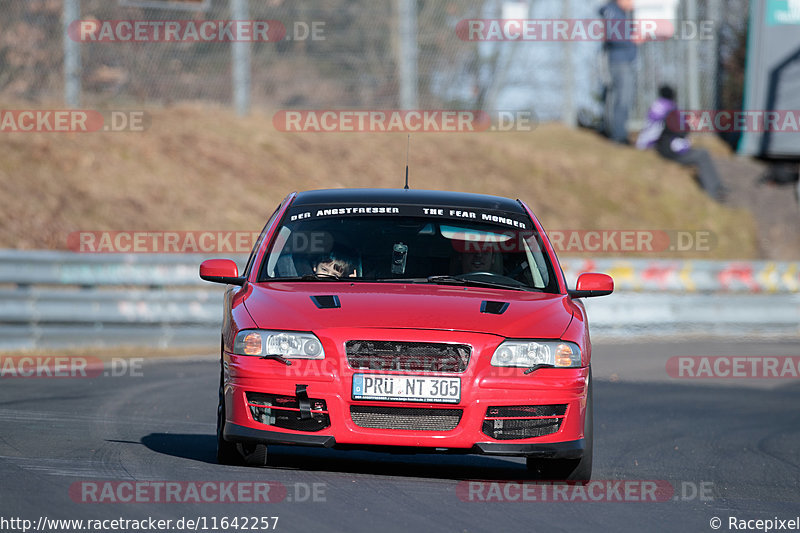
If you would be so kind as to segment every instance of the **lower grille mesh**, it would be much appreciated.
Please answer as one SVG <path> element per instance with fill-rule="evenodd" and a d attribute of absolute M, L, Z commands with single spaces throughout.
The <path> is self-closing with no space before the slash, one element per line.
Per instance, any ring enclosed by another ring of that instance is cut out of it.
<path fill-rule="evenodd" d="M 506 406 L 489 407 L 486 414 L 487 418 L 503 418 L 507 417 L 516 418 L 539 417 L 561 417 L 565 415 L 567 406 L 566 404 L 555 404 L 553 405 Z"/>
<path fill-rule="evenodd" d="M 521 439 L 544 436 L 557 432 L 561 425 L 563 419 L 506 419 L 504 420 L 484 420 L 482 429 L 483 433 L 498 440 L 508 440 Z"/>
<path fill-rule="evenodd" d="M 512 440 L 539 437 L 556 433 L 562 425 L 567 408 L 567 404 L 553 404 L 551 405 L 494 406 L 488 407 L 482 426 L 482 433 L 497 440 Z"/>
<path fill-rule="evenodd" d="M 401 408 L 373 406 L 350 406 L 351 418 L 356 425 L 363 428 L 408 430 L 421 431 L 450 431 L 456 428 L 462 416 L 462 409 Z"/>

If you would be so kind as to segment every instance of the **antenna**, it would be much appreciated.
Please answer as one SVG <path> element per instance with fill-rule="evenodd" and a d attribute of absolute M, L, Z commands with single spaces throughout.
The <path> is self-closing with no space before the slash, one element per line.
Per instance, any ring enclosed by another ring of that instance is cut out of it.
<path fill-rule="evenodd" d="M 407 156 L 405 172 L 405 185 L 404 189 L 407 190 L 409 189 L 408 181 L 409 173 L 409 166 L 408 162 L 409 162 L 410 140 L 410 134 L 408 135 L 407 148 Z"/>

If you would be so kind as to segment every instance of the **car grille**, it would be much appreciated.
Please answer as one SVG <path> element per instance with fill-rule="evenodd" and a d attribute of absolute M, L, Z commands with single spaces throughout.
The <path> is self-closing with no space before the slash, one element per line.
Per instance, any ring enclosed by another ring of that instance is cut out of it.
<path fill-rule="evenodd" d="M 522 439 L 545 436 L 557 432 L 563 422 L 567 407 L 566 403 L 552 405 L 500 406 L 492 406 L 487 408 L 486 415 L 482 427 L 482 433 L 497 440 L 509 440 Z"/>
<path fill-rule="evenodd" d="M 421 431 L 450 431 L 456 428 L 462 416 L 462 409 L 408 408 L 373 406 L 350 406 L 351 418 L 356 425 L 363 428 L 408 430 Z"/>
<path fill-rule="evenodd" d="M 471 350 L 470 345 L 438 343 L 385 341 L 352 340 L 346 342 L 345 349 L 349 365 L 355 369 L 410 371 L 448 372 L 456 373 L 465 371 L 470 360 Z"/>
<path fill-rule="evenodd" d="M 310 399 L 311 409 L 311 418 L 302 418 L 298 399 L 293 396 L 284 396 L 251 392 L 246 392 L 248 406 L 253 417 L 256 422 L 290 430 L 312 432 L 319 431 L 330 426 L 330 421 L 325 400 L 319 399 Z"/>

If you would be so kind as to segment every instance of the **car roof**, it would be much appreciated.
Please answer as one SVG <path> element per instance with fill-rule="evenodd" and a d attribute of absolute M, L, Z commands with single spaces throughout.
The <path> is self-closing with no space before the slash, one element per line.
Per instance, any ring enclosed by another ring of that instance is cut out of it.
<path fill-rule="evenodd" d="M 506 211 L 516 213 L 527 214 L 519 201 L 507 198 L 481 194 L 458 192 L 412 189 L 400 189 L 358 188 L 356 189 L 329 189 L 300 192 L 292 203 L 293 207 L 310 205 L 361 204 L 393 204 L 475 208 L 480 208 Z"/>

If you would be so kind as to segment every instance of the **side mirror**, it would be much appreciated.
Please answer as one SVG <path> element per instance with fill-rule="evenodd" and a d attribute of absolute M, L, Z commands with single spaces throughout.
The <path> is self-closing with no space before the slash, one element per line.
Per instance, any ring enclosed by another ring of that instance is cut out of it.
<path fill-rule="evenodd" d="M 199 275 L 204 281 L 242 286 L 246 280 L 244 277 L 239 277 L 238 267 L 234 261 L 227 259 L 211 259 L 202 262 L 199 269 Z"/>
<path fill-rule="evenodd" d="M 608 295 L 612 293 L 614 289 L 614 280 L 608 275 L 600 273 L 584 273 L 579 276 L 576 285 L 576 289 L 567 291 L 572 298 L 580 298 L 602 296 Z"/>

